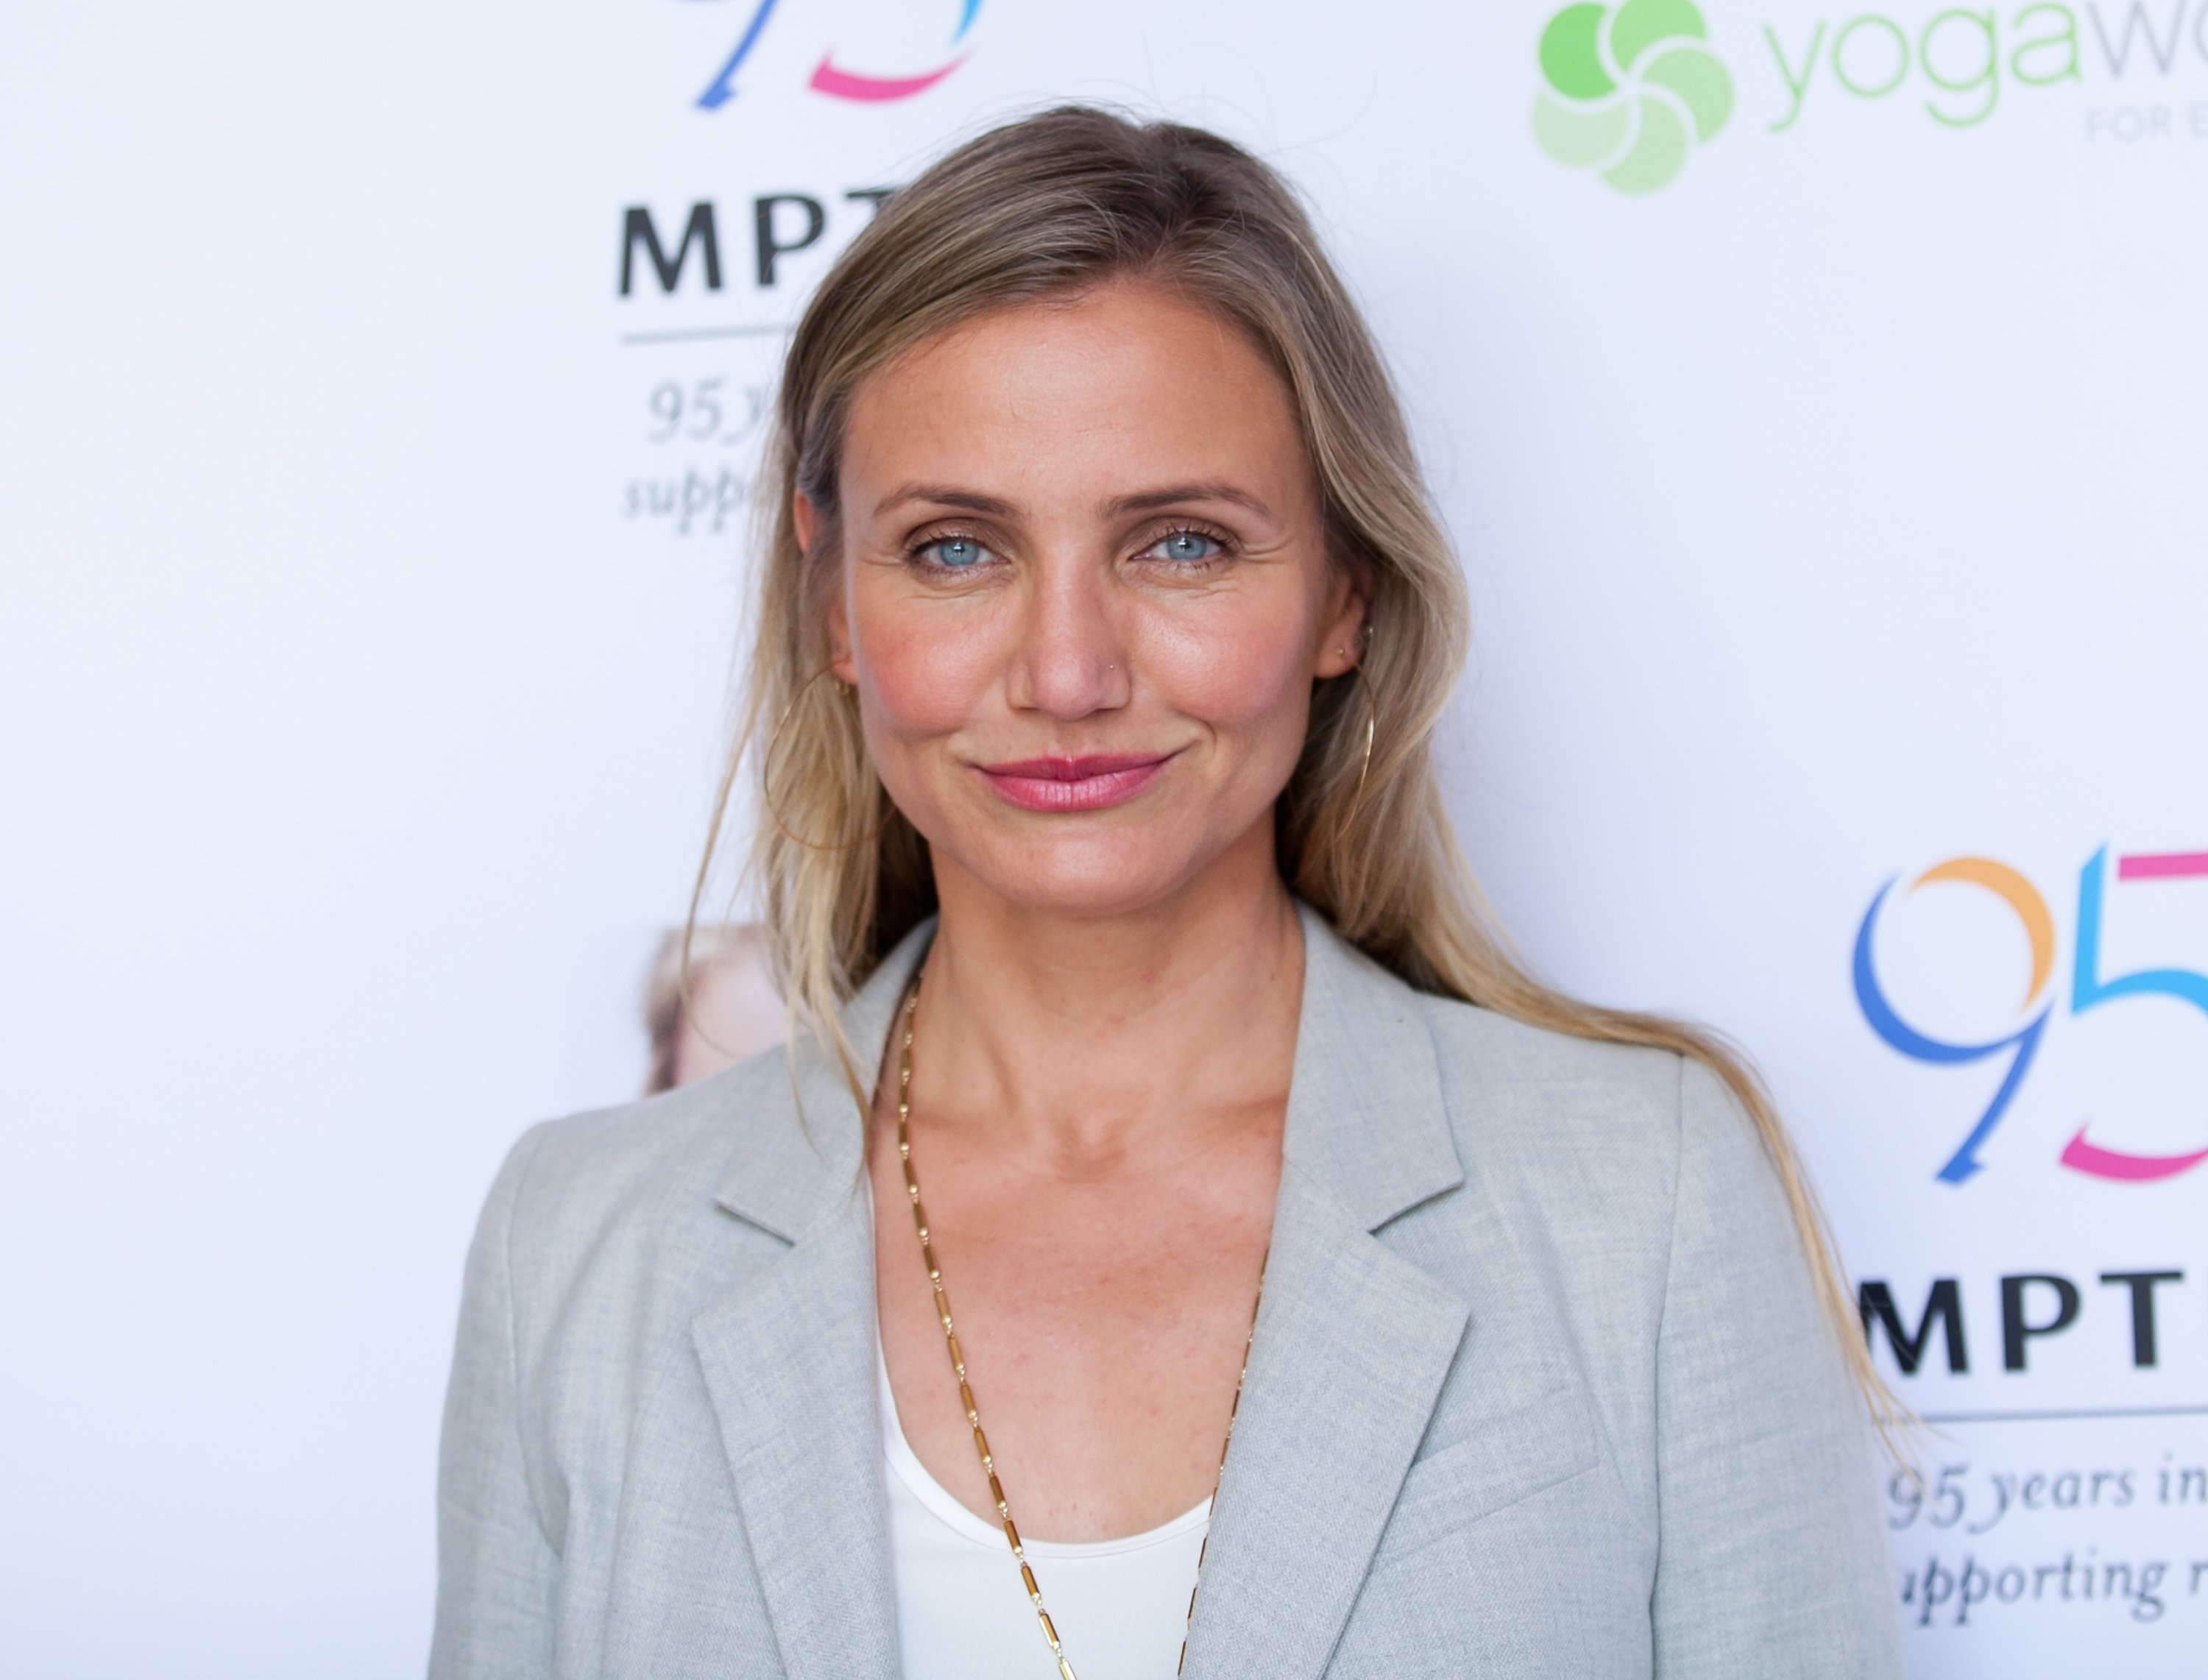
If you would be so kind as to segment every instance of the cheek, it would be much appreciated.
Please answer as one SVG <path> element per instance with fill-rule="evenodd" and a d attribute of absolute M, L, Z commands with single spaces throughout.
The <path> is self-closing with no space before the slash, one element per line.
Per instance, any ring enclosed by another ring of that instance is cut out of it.
<path fill-rule="evenodd" d="M 1251 747 L 1276 734 L 1300 751 L 1311 677 L 1305 617 L 1282 603 L 1270 610 L 1222 612 L 1155 627 L 1142 661 L 1161 696 L 1172 709 Z"/>
<path fill-rule="evenodd" d="M 971 603 L 921 602 L 862 579 L 852 594 L 852 627 L 859 681 L 868 705 L 869 734 L 885 736 L 876 747 L 916 742 L 951 733 L 972 719 L 1002 669 L 993 615 Z"/>

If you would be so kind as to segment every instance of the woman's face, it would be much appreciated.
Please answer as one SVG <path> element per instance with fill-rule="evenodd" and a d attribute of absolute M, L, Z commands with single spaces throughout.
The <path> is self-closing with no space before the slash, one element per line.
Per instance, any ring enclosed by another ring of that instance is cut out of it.
<path fill-rule="evenodd" d="M 1271 810 L 1301 753 L 1313 681 L 1353 666 L 1363 607 L 1357 582 L 1327 557 L 1318 492 L 1283 381 L 1238 330 L 1155 286 L 1119 283 L 1079 297 L 999 310 L 927 341 L 866 379 L 853 393 L 840 483 L 841 589 L 831 609 L 832 670 L 857 688 L 868 748 L 888 794 L 932 846 L 939 876 L 957 871 L 1015 907 L 1051 913 L 1110 914 L 1153 905 L 1190 886 L 1227 855 L 1270 854 Z M 799 538 L 810 550 L 820 520 L 801 496 Z"/>

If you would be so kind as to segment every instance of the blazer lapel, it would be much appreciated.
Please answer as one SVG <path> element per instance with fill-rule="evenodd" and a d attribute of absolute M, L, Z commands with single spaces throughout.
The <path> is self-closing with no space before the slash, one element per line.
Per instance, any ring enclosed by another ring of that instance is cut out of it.
<path fill-rule="evenodd" d="M 1306 911 L 1305 987 L 1270 1256 L 1246 1389 L 1217 1502 L 1187 1653 L 1191 1680 L 1316 1680 L 1327 1665 L 1467 1326 L 1466 1303 L 1371 1234 L 1393 1217 L 1463 1182 L 1442 1101 L 1432 1044 L 1416 998 Z M 862 1139 L 840 1077 L 809 1044 L 797 1047 L 796 1110 L 746 1128 L 719 1191 L 724 1208 L 793 1245 L 749 1287 L 695 1319 L 693 1335 L 735 1481 L 744 1529 L 789 1680 L 893 1680 L 899 1665 L 875 1390 L 873 1233 L 859 1179 Z M 924 951 L 932 924 L 911 935 L 852 1003 L 845 1027 L 861 1058 L 878 1058 L 905 984 Z"/>
<path fill-rule="evenodd" d="M 723 1179 L 719 1200 L 730 1211 L 793 1243 L 789 1251 L 742 1292 L 695 1318 L 691 1330 L 732 1473 L 752 1557 L 789 1680 L 895 1680 L 899 1666 L 875 1376 L 876 1340 L 872 1226 L 861 1176 L 863 1135 L 841 1077 L 810 1042 L 796 1046 L 793 1112 L 747 1129 Z M 931 923 L 903 943 L 849 1007 L 844 1026 L 861 1057 L 878 1056 L 906 981 L 925 948 Z"/>
<path fill-rule="evenodd" d="M 692 1330 L 729 1460 L 754 1566 L 789 1680 L 892 1680 L 899 1669 L 875 1394 L 872 1242 L 865 1201 L 855 1190 L 846 1203 L 815 1226 L 750 1293 L 699 1317 Z"/>
<path fill-rule="evenodd" d="M 1187 1671 L 1192 1680 L 1312 1680 L 1325 1670 L 1467 1327 L 1467 1304 L 1371 1234 L 1390 1218 L 1463 1182 L 1442 1100 L 1432 1044 L 1415 998 L 1306 912 L 1305 993 L 1270 1257 L 1244 1397 L 1218 1498 L 1189 1641 Z"/>

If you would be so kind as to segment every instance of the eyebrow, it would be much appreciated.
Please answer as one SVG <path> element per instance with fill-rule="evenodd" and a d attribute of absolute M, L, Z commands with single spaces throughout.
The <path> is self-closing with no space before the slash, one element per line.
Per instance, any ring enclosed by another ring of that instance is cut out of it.
<path fill-rule="evenodd" d="M 1106 512 L 1114 515 L 1153 512 L 1171 506 L 1203 501 L 1223 502 L 1239 507 L 1263 518 L 1272 518 L 1272 510 L 1261 499 L 1225 481 L 1209 481 L 1174 486 L 1115 499 L 1107 504 Z"/>
<path fill-rule="evenodd" d="M 1106 503 L 1103 511 L 1111 517 L 1142 513 L 1191 502 L 1213 501 L 1239 506 L 1263 518 L 1272 518 L 1271 508 L 1257 497 L 1225 481 L 1209 481 L 1168 487 L 1115 498 Z M 875 508 L 876 518 L 907 503 L 921 502 L 1000 519 L 1016 519 L 1021 511 L 1017 503 L 944 484 L 906 483 L 883 499 Z"/>
<path fill-rule="evenodd" d="M 907 502 L 924 502 L 998 518 L 1014 518 L 1019 511 L 1016 504 L 997 498 L 939 484 L 907 483 L 894 490 L 876 505 L 876 518 Z"/>

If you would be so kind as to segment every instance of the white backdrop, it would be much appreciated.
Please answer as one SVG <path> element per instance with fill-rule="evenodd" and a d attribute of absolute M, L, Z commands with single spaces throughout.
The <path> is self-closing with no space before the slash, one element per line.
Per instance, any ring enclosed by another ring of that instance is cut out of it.
<path fill-rule="evenodd" d="M 0 1670 L 26 1677 L 372 1677 L 417 1671 L 427 1640 L 434 1438 L 464 1242 L 496 1159 L 530 1120 L 632 1093 L 644 1072 L 635 996 L 654 934 L 681 914 L 723 727 L 753 411 L 798 302 L 882 189 L 993 115 L 1071 95 L 1204 121 L 1262 148 L 1307 189 L 1395 361 L 1475 590 L 1479 645 L 1448 741 L 1456 811 L 1500 908 L 1539 966 L 1599 999 L 1687 1011 L 1737 1032 L 1767 1066 L 1825 1186 L 1854 1274 L 1885 1287 L 1906 1341 L 1941 1291 L 1904 1393 L 1943 1424 L 1922 1494 L 1894 1497 L 1895 1594 L 1918 1676 L 2189 1675 L 2208 1645 L 2208 1172 L 2179 1164 L 2208 1144 L 2208 813 L 2200 278 L 2208 243 L 2208 0 L 2070 0 L 1968 11 L 1738 0 L 1661 0 L 1551 21 L 1549 0 L 1329 7 L 1305 0 L 778 0 L 351 6 L 125 3 L 21 10 L 0 68 L 0 672 L 8 768 L 0 910 Z M 2033 1057 L 1960 1181 L 1941 1179 L 2016 1056 L 1924 1059 L 2032 1029 Z M 670 262 L 697 205 L 711 205 L 719 288 L 696 241 L 669 291 L 630 227 L 642 210 Z M 1873 897 L 1897 877 L 1869 941 L 1870 1011 L 1851 960 Z M 2105 848 L 2098 930 L 2080 927 L 2081 871 Z"/>

